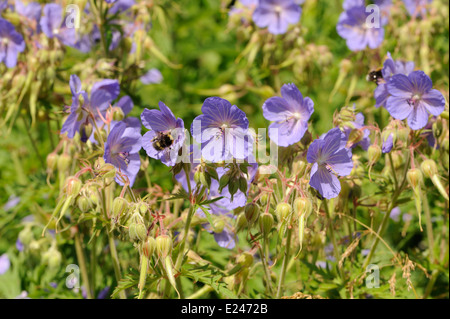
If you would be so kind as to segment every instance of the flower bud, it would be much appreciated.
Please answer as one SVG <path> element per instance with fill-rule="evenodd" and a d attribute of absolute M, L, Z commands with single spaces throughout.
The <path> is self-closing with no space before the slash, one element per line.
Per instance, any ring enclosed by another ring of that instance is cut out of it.
<path fill-rule="evenodd" d="M 290 204 L 282 202 L 282 203 L 277 204 L 275 212 L 278 220 L 280 222 L 284 222 L 289 216 L 292 211 L 292 208 Z"/>
<path fill-rule="evenodd" d="M 242 213 L 238 215 L 236 222 L 236 232 L 240 232 L 243 229 L 248 226 L 248 223 L 244 213 Z"/>
<path fill-rule="evenodd" d="M 143 223 L 131 223 L 129 229 L 129 236 L 132 241 L 134 241 L 138 240 L 143 241 L 146 239 L 147 235 L 147 230 Z"/>
<path fill-rule="evenodd" d="M 238 257 L 237 262 L 239 264 L 244 268 L 246 268 L 250 267 L 253 263 L 253 255 L 248 252 L 244 252 Z"/>
<path fill-rule="evenodd" d="M 79 209 L 82 213 L 84 213 L 88 211 L 91 207 L 89 199 L 85 196 L 79 196 L 76 202 Z"/>
<path fill-rule="evenodd" d="M 112 111 L 113 112 L 112 119 L 115 121 L 122 121 L 124 119 L 125 115 L 123 111 L 120 107 L 114 107 Z"/>
<path fill-rule="evenodd" d="M 80 126 L 79 133 L 80 131 L 80 140 L 85 144 L 92 134 L 93 130 L 93 128 L 92 124 L 88 122 L 89 123 L 82 123 Z"/>
<path fill-rule="evenodd" d="M 228 174 L 224 174 L 219 180 L 219 190 L 221 190 L 228 185 L 228 184 L 230 180 L 230 175 Z"/>
<path fill-rule="evenodd" d="M 161 235 L 156 238 L 156 249 L 159 256 L 164 258 L 170 254 L 172 250 L 173 246 L 172 240 L 169 236 L 165 235 Z"/>
<path fill-rule="evenodd" d="M 95 130 L 94 133 L 94 137 L 96 141 L 106 141 L 107 136 L 105 135 L 107 135 L 105 131 L 106 130 Z"/>
<path fill-rule="evenodd" d="M 126 213 L 127 209 L 128 209 L 129 205 L 128 201 L 124 198 L 120 197 L 116 197 L 113 202 L 112 213 L 112 217 L 115 218 L 116 218 L 123 215 L 122 214 Z"/>
<path fill-rule="evenodd" d="M 258 204 L 252 202 L 250 203 L 249 203 L 245 206 L 244 213 L 249 226 L 252 226 L 257 220 L 259 216 L 260 212 L 260 209 Z"/>
<path fill-rule="evenodd" d="M 46 257 L 48 266 L 52 269 L 56 269 L 59 268 L 62 260 L 62 256 L 60 252 L 57 250 L 53 248 L 49 248 L 51 249 L 45 254 L 49 253 L 48 254 Z"/>
<path fill-rule="evenodd" d="M 247 190 L 248 186 L 247 181 L 245 177 L 241 176 L 239 179 L 239 191 L 240 189 L 242 193 L 246 194 L 247 192 Z"/>
<path fill-rule="evenodd" d="M 371 145 L 370 145 L 368 149 L 368 158 L 370 163 L 375 163 L 380 159 L 381 155 L 381 149 L 379 145 L 375 144 Z"/>
<path fill-rule="evenodd" d="M 443 125 L 442 120 L 443 119 L 439 118 L 432 124 L 432 130 L 434 137 L 439 138 L 441 135 L 443 131 Z"/>
<path fill-rule="evenodd" d="M 437 174 L 437 168 L 436 164 L 433 160 L 429 159 L 421 163 L 421 169 L 424 175 L 429 178 Z"/>
<path fill-rule="evenodd" d="M 71 158 L 68 154 L 62 153 L 57 159 L 57 167 L 59 172 L 66 172 L 69 167 L 71 163 Z"/>
<path fill-rule="evenodd" d="M 67 194 L 67 195 L 72 196 L 74 197 L 78 195 L 81 189 L 82 185 L 81 181 L 76 177 L 69 177 L 66 181 L 65 189 Z"/>
<path fill-rule="evenodd" d="M 34 238 L 33 233 L 30 226 L 26 226 L 19 234 L 18 237 L 20 241 L 23 245 L 29 245 Z"/>
<path fill-rule="evenodd" d="M 267 204 L 268 200 L 268 194 L 266 193 L 262 195 L 259 200 L 262 206 L 265 206 Z"/>
<path fill-rule="evenodd" d="M 407 172 L 407 179 L 411 187 L 414 189 L 419 186 L 422 182 L 423 178 L 422 173 L 419 169 L 415 168 L 411 169 Z"/>
<path fill-rule="evenodd" d="M 223 232 L 225 225 L 225 223 L 223 219 L 216 219 L 213 223 L 213 229 L 214 233 L 219 233 Z"/>
<path fill-rule="evenodd" d="M 114 178 L 116 175 L 116 169 L 114 165 L 110 163 L 105 163 L 104 166 L 103 164 L 99 170 L 99 174 L 103 176 L 103 178 Z"/>
<path fill-rule="evenodd" d="M 200 182 L 200 174 L 201 174 L 200 170 L 197 170 L 194 174 L 194 180 L 196 184 L 199 184 Z"/>
<path fill-rule="evenodd" d="M 361 130 L 357 129 L 353 129 L 350 133 L 348 139 L 347 145 L 349 146 L 354 145 L 360 142 L 364 137 L 364 132 Z"/>
<path fill-rule="evenodd" d="M 307 198 L 304 198 L 300 197 L 295 199 L 293 205 L 294 211 L 297 215 L 298 216 L 309 216 L 312 211 L 313 206 L 312 205 L 311 201 Z"/>
<path fill-rule="evenodd" d="M 205 172 L 200 172 L 200 183 L 205 187 L 209 189 L 211 184 L 211 178 L 209 174 Z"/>
<path fill-rule="evenodd" d="M 399 140 L 405 142 L 403 143 L 407 143 L 410 132 L 410 129 L 405 127 L 404 127 L 397 129 L 397 136 Z"/>
<path fill-rule="evenodd" d="M 148 239 L 143 243 L 143 251 L 144 255 L 148 258 L 151 258 L 156 249 L 156 240 L 152 237 L 150 236 L 146 238 Z"/>
<path fill-rule="evenodd" d="M 394 163 L 394 169 L 398 169 L 399 168 L 403 165 L 404 161 L 404 160 L 403 156 L 398 153 L 394 152 L 396 153 L 392 153 L 393 165 Z"/>
<path fill-rule="evenodd" d="M 49 171 L 53 171 L 56 167 L 58 160 L 58 155 L 55 153 L 50 153 L 50 155 L 49 153 L 46 159 L 47 167 L 47 168 Z"/>
<path fill-rule="evenodd" d="M 261 215 L 259 219 L 261 231 L 264 236 L 267 236 L 270 232 L 274 224 L 274 219 L 271 213 L 265 213 Z"/>
<path fill-rule="evenodd" d="M 307 166 L 307 162 L 303 160 L 296 160 L 298 161 L 294 161 L 292 165 L 292 171 L 294 175 L 299 176 L 303 176 L 305 172 Z"/>

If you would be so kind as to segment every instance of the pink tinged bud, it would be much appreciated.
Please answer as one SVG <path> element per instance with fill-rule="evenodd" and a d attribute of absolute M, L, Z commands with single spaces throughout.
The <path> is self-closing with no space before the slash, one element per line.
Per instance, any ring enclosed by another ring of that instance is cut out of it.
<path fill-rule="evenodd" d="M 407 179 L 410 185 L 413 189 L 416 189 L 422 183 L 423 177 L 422 173 L 419 169 L 415 168 L 411 169 L 407 172 Z"/>
<path fill-rule="evenodd" d="M 46 159 L 47 167 L 47 168 L 49 171 L 53 171 L 56 167 L 58 160 L 58 155 L 55 153 L 50 153 L 50 155 L 49 153 Z"/>
<path fill-rule="evenodd" d="M 66 194 L 69 196 L 76 197 L 79 193 L 81 189 L 82 185 L 81 181 L 78 178 L 74 177 L 69 177 L 66 181 L 66 187 L 65 185 Z"/>
<path fill-rule="evenodd" d="M 112 213 L 112 217 L 115 218 L 119 217 L 126 213 L 128 209 L 129 205 L 128 201 L 124 198 L 120 197 L 116 197 L 113 202 Z"/>
<path fill-rule="evenodd" d="M 173 246 L 172 240 L 169 236 L 165 235 L 161 235 L 156 238 L 156 248 L 157 252 L 160 257 L 164 258 L 170 255 L 171 254 Z"/>
<path fill-rule="evenodd" d="M 236 222 L 236 232 L 239 232 L 248 226 L 248 223 L 244 213 L 242 213 L 238 215 Z"/>
<path fill-rule="evenodd" d="M 290 215 L 292 211 L 292 208 L 290 204 L 286 203 L 280 203 L 276 206 L 276 210 L 275 211 L 278 221 L 282 223 L 286 221 Z"/>
<path fill-rule="evenodd" d="M 437 168 L 436 164 L 433 160 L 429 159 L 421 163 L 421 169 L 423 173 L 426 177 L 431 178 L 435 175 L 437 174 Z"/>
<path fill-rule="evenodd" d="M 143 252 L 146 257 L 150 259 L 153 255 L 156 249 L 157 243 L 156 245 L 156 241 L 153 237 L 149 236 L 143 245 Z"/>
<path fill-rule="evenodd" d="M 147 230 L 144 224 L 138 223 L 131 223 L 129 229 L 129 235 L 131 240 L 134 241 L 138 241 L 136 240 L 143 241 L 146 239 L 147 235 Z"/>
<path fill-rule="evenodd" d="M 356 129 L 354 129 L 350 132 L 348 140 L 347 145 L 350 146 L 354 145 L 360 142 L 364 137 L 364 133 L 362 130 Z"/>
<path fill-rule="evenodd" d="M 225 227 L 225 223 L 223 219 L 216 219 L 213 223 L 213 229 L 215 233 L 222 233 Z"/>
<path fill-rule="evenodd" d="M 68 169 L 71 163 L 71 157 L 67 154 L 64 153 L 59 156 L 57 160 L 57 168 L 60 173 L 66 172 Z"/>
<path fill-rule="evenodd" d="M 91 207 L 91 205 L 90 201 L 87 197 L 83 196 L 79 196 L 77 199 L 76 204 L 77 202 L 77 206 L 82 213 L 86 213 Z"/>
<path fill-rule="evenodd" d="M 372 144 L 374 145 L 370 145 L 368 149 L 368 158 L 370 163 L 375 163 L 380 159 L 382 151 L 380 147 L 376 144 Z"/>
<path fill-rule="evenodd" d="M 265 213 L 261 215 L 259 219 L 261 231 L 264 237 L 267 237 L 270 232 L 271 231 L 274 224 L 274 219 L 271 213 Z"/>
<path fill-rule="evenodd" d="M 246 205 L 244 211 L 245 217 L 247 221 L 249 226 L 252 226 L 257 220 L 259 216 L 260 212 L 260 210 L 259 205 L 258 205 L 255 203 L 250 203 Z"/>
<path fill-rule="evenodd" d="M 238 257 L 237 262 L 240 265 L 244 268 L 249 268 L 253 263 L 254 258 L 253 257 L 249 252 L 244 252 Z"/>
<path fill-rule="evenodd" d="M 313 207 L 312 202 L 307 198 L 302 198 L 298 197 L 300 198 L 296 198 L 293 204 L 294 208 L 294 212 L 300 217 L 301 216 L 309 216 L 312 211 Z"/>

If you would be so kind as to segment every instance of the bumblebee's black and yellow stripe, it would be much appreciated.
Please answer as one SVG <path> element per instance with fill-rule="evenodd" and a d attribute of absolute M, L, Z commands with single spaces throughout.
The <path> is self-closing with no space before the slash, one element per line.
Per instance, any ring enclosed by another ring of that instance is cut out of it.
<path fill-rule="evenodd" d="M 155 149 L 159 151 L 160 151 L 171 146 L 173 144 L 174 140 L 171 134 L 169 133 L 163 133 L 159 132 L 157 136 L 152 139 L 152 144 Z"/>

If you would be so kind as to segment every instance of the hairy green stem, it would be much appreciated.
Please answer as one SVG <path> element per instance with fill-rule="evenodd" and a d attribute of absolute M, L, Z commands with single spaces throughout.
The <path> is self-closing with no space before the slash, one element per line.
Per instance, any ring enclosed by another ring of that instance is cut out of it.
<path fill-rule="evenodd" d="M 409 165 L 411 158 L 408 156 L 408 160 L 405 166 L 401 185 L 394 191 L 390 204 L 386 213 L 385 214 L 381 224 L 378 231 L 378 235 L 375 239 L 373 243 L 369 253 L 364 263 L 362 269 L 366 269 L 370 262 L 376 249 L 381 237 L 385 231 L 387 227 L 391 211 L 396 206 L 398 197 L 399 197 L 406 183 L 406 177 L 408 170 Z M 395 174 L 394 170 L 392 174 Z"/>
<path fill-rule="evenodd" d="M 278 287 L 276 297 L 278 299 L 280 298 L 283 292 L 282 286 L 284 285 L 286 271 L 289 255 L 291 242 L 292 228 L 288 228 L 287 233 L 286 247 L 283 258 L 282 264 L 282 268 L 278 284 Z"/>
<path fill-rule="evenodd" d="M 342 270 L 339 266 L 338 264 L 340 259 L 340 255 L 338 251 L 338 246 L 337 244 L 335 235 L 332 221 L 331 216 L 329 211 L 328 202 L 327 200 L 324 200 L 323 203 L 328 221 L 329 225 L 330 236 L 332 241 L 334 255 L 336 263 L 336 270 L 339 275 L 342 279 L 344 279 L 344 275 Z M 352 238 L 349 239 L 352 240 Z"/>
<path fill-rule="evenodd" d="M 82 277 L 83 283 L 86 289 L 87 298 L 89 299 L 93 299 L 92 290 L 91 292 L 91 287 L 87 270 L 86 261 L 81 243 L 81 241 L 79 233 L 76 233 L 74 237 L 75 242 L 75 246 L 78 263 L 79 263 Z"/>

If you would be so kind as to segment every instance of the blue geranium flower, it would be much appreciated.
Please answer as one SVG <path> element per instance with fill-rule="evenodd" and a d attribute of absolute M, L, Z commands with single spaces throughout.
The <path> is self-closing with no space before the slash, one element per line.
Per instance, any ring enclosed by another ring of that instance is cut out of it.
<path fill-rule="evenodd" d="M 312 142 L 307 153 L 307 161 L 313 165 L 310 174 L 310 185 L 317 190 L 323 197 L 328 199 L 336 197 L 340 194 L 341 187 L 339 180 L 335 175 L 344 176 L 349 175 L 353 168 L 352 155 L 351 151 L 345 147 L 347 139 L 344 133 L 338 128 L 333 128 L 325 136 Z"/>

